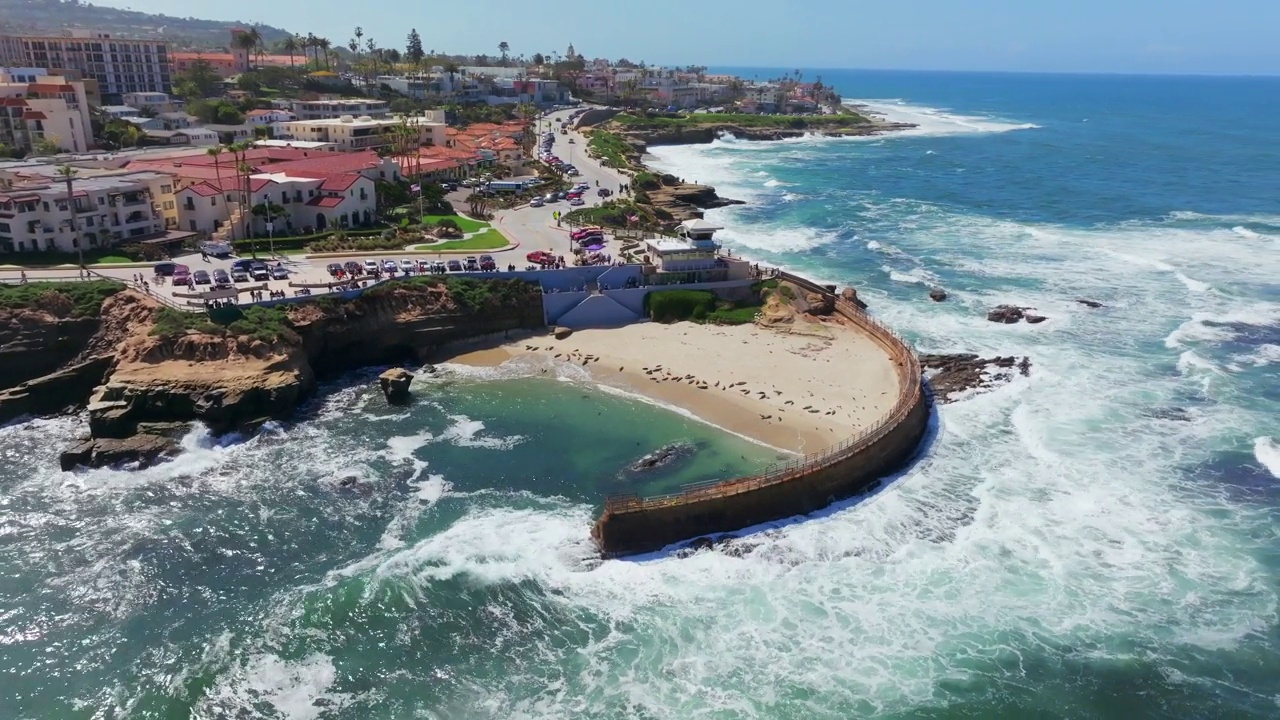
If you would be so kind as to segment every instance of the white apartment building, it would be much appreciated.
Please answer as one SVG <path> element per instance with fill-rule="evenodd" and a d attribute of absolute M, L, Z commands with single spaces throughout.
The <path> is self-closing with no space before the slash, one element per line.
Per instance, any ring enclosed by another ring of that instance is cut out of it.
<path fill-rule="evenodd" d="M 373 118 L 368 116 L 354 117 L 349 115 L 334 119 L 314 120 L 302 120 L 280 123 L 275 126 L 277 138 L 332 144 L 340 153 L 370 149 L 390 145 L 392 141 L 389 131 L 404 122 L 418 131 L 418 145 L 444 146 L 446 142 L 446 128 L 442 113 L 428 110 L 425 116 Z"/>
<path fill-rule="evenodd" d="M 59 76 L 35 75 L 33 81 L 27 81 L 32 75 L 22 74 L 23 81 L 15 81 L 19 76 L 0 72 L 0 143 L 25 151 L 30 151 L 34 144 L 42 140 L 52 140 L 64 151 L 83 152 L 91 148 L 91 131 L 89 109 L 84 82 L 71 81 Z"/>
<path fill-rule="evenodd" d="M 141 117 L 141 111 L 135 106 L 125 104 L 123 105 L 107 105 L 99 108 L 100 112 L 112 118 L 118 119 L 133 118 Z"/>
<path fill-rule="evenodd" d="M 272 205 L 283 214 L 273 219 L 272 233 L 283 234 L 295 231 L 314 232 L 372 223 L 376 212 L 374 181 L 358 173 L 345 173 L 316 178 L 277 172 L 250 175 L 248 224 L 253 235 L 264 238 L 268 233 L 265 216 L 252 214 L 253 207 Z M 221 188 L 214 182 L 207 181 L 179 189 L 177 196 L 184 230 L 212 234 L 224 227 L 229 218 L 237 220 L 242 217 L 238 210 L 239 193 L 233 181 L 224 181 Z"/>
<path fill-rule="evenodd" d="M 327 99 L 329 100 L 297 101 L 292 103 L 292 112 L 296 115 L 298 120 L 312 120 L 335 119 L 345 116 L 364 116 L 378 118 L 390 116 L 390 106 L 388 101 L 365 99 Z"/>
<path fill-rule="evenodd" d="M 0 253 L 51 251 L 74 253 L 78 249 L 109 247 L 159 234 L 165 230 L 165 215 L 153 198 L 151 187 L 172 183 L 171 179 L 159 173 L 141 172 L 78 178 L 73 183 L 70 210 L 65 183 L 53 181 L 16 184 L 0 191 Z"/>
<path fill-rule="evenodd" d="M 292 112 L 288 110 L 276 109 L 254 109 L 245 114 L 246 124 L 255 125 L 270 126 L 278 123 L 298 120 L 298 117 Z"/>
<path fill-rule="evenodd" d="M 114 38 L 110 34 L 71 28 L 58 37 L 14 35 L 0 35 L 0 64 L 48 68 L 55 72 L 59 69 L 78 70 L 85 79 L 96 80 L 103 98 L 111 102 L 122 102 L 124 94 L 140 92 L 169 92 L 171 88 L 171 57 L 166 43 L 161 41 Z"/>

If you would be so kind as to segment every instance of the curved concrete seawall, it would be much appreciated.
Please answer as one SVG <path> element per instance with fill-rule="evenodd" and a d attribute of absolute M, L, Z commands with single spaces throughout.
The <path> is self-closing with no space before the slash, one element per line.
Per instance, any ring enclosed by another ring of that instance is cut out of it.
<path fill-rule="evenodd" d="M 899 373 L 900 394 L 891 410 L 878 422 L 837 445 L 766 470 L 759 475 L 687 486 L 681 493 L 658 497 L 616 496 L 606 499 L 604 511 L 591 532 L 604 556 L 615 556 L 655 551 L 676 542 L 710 534 L 722 533 L 819 510 L 835 501 L 861 492 L 880 478 L 903 466 L 914 454 L 928 427 L 930 402 L 915 354 L 905 342 L 846 300 L 836 298 L 836 312 L 870 335 L 890 355 Z M 782 278 L 811 292 L 832 295 L 831 291 L 805 279 L 783 273 Z"/>

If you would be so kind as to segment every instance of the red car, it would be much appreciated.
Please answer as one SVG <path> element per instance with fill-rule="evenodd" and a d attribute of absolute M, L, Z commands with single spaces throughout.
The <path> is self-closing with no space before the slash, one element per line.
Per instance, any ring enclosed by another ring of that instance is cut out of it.
<path fill-rule="evenodd" d="M 584 227 L 574 231 L 570 235 L 571 239 L 578 240 L 586 236 L 594 234 L 603 234 L 603 229 L 598 227 Z"/>
<path fill-rule="evenodd" d="M 554 255 L 545 251 L 538 250 L 528 253 L 526 258 L 530 263 L 539 264 L 539 265 L 554 262 L 556 259 Z"/>

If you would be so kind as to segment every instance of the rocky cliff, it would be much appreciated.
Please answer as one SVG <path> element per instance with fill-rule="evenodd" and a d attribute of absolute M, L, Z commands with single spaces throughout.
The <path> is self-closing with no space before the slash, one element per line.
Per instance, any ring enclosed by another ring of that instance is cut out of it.
<path fill-rule="evenodd" d="M 47 345 L 32 348 L 38 353 L 57 352 L 80 361 L 24 383 L 12 383 L 0 393 L 0 421 L 26 414 L 46 414 L 87 405 L 90 435 L 63 455 L 63 469 L 79 464 L 101 465 L 124 461 L 149 462 L 173 452 L 175 439 L 194 421 L 204 422 L 215 433 L 254 428 L 266 420 L 286 418 L 315 389 L 317 379 L 366 365 L 422 359 L 445 343 L 480 335 L 543 325 L 541 298 L 537 287 L 520 281 L 450 280 L 446 282 L 397 282 L 378 287 L 349 302 L 323 298 L 248 317 L 223 328 L 162 308 L 151 298 L 127 290 L 105 301 L 88 337 L 81 331 L 79 343 L 63 343 L 56 331 L 33 324 L 25 339 L 43 338 Z"/>

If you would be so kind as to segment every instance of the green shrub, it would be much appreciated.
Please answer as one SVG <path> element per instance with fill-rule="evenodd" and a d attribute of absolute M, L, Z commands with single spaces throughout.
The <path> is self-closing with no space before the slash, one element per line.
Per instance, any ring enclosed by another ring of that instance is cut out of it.
<path fill-rule="evenodd" d="M 242 309 L 242 317 L 229 325 L 228 329 L 232 334 L 249 337 L 269 343 L 281 340 L 288 342 L 296 342 L 298 337 L 285 311 L 277 307 L 266 307 L 254 305 Z"/>
<path fill-rule="evenodd" d="M 658 189 L 663 186 L 663 181 L 658 176 L 651 172 L 643 171 L 635 174 L 631 182 L 640 190 L 653 190 Z"/>
<path fill-rule="evenodd" d="M 107 280 L 52 282 L 31 282 L 24 284 L 0 284 L 0 308 L 11 309 L 34 309 L 43 310 L 57 317 L 98 317 L 103 301 L 126 288 L 122 283 Z"/>
<path fill-rule="evenodd" d="M 779 293 L 785 298 L 790 300 L 794 299 L 795 295 L 794 289 L 788 285 L 783 285 L 778 288 Z"/>
<path fill-rule="evenodd" d="M 150 335 L 168 338 L 183 334 L 190 330 L 208 334 L 223 334 L 223 328 L 212 322 L 206 313 L 199 313 L 185 312 L 173 308 L 163 307 L 157 314 L 154 326 L 150 332 Z"/>
<path fill-rule="evenodd" d="M 645 296 L 645 305 L 651 319 L 657 322 L 669 323 L 692 319 L 703 320 L 716 308 L 715 297 L 711 292 L 694 290 L 666 290 L 651 292 Z"/>

